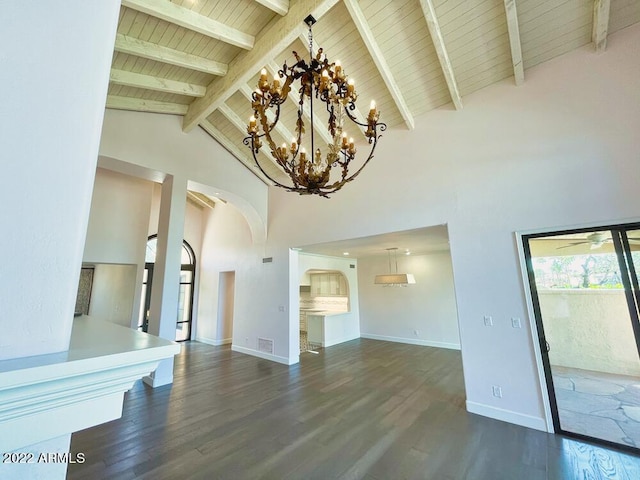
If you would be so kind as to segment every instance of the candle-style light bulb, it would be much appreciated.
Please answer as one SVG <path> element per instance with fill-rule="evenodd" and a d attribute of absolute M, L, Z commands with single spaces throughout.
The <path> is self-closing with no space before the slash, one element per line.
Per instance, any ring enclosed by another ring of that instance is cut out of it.
<path fill-rule="evenodd" d="M 342 140 L 341 147 L 342 149 L 346 149 L 348 146 L 348 141 L 347 134 L 348 133 L 344 132 L 342 134 Z"/>
<path fill-rule="evenodd" d="M 355 86 L 355 82 L 353 79 L 349 79 L 347 82 L 347 93 L 348 95 L 352 95 L 354 92 Z"/>
<path fill-rule="evenodd" d="M 266 80 L 267 76 L 267 72 L 266 68 L 262 68 L 260 74 L 261 75 L 260 78 L 262 80 Z"/>

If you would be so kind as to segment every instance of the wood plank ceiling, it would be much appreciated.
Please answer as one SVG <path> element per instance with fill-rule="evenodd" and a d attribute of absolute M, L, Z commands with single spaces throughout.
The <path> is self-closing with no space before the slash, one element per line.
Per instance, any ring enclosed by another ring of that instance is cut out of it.
<path fill-rule="evenodd" d="M 284 62 L 292 63 L 292 51 L 307 52 L 307 29 L 302 20 L 311 12 L 318 20 L 313 30 L 315 47 L 322 47 L 331 61 L 340 60 L 346 73 L 355 80 L 362 110 L 374 97 L 384 121 L 392 129 L 414 129 L 415 118 L 435 108 L 463 109 L 465 95 L 512 76 L 515 86 L 527 81 L 526 69 L 593 42 L 595 53 L 605 51 L 607 35 L 640 21 L 640 0 L 233 0 L 122 0 L 106 108 L 181 115 L 185 132 L 200 126 L 259 177 L 266 180 L 255 167 L 249 149 L 242 143 L 251 109 L 248 97 L 256 84 L 260 69 L 266 67 L 271 77 Z M 296 114 L 293 107 L 284 110 L 275 139 L 289 142 Z M 281 179 L 279 170 L 264 157 L 267 173 Z"/>

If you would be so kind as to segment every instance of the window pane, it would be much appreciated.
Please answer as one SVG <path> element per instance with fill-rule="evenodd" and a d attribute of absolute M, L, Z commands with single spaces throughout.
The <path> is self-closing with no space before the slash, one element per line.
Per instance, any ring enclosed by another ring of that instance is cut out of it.
<path fill-rule="evenodd" d="M 190 313 L 191 287 L 190 283 L 185 285 L 180 285 L 179 294 L 178 304 L 177 319 L 178 322 L 186 321 L 190 321 Z"/>
<path fill-rule="evenodd" d="M 193 272 L 192 272 L 188 270 L 181 270 L 180 275 L 180 282 L 183 283 L 188 283 L 188 284 L 192 283 L 193 277 Z"/>
<path fill-rule="evenodd" d="M 192 259 L 186 246 L 183 243 L 183 246 L 181 256 L 181 263 L 184 264 L 192 264 Z"/>
<path fill-rule="evenodd" d="M 147 245 L 145 257 L 145 262 L 148 263 L 155 263 L 156 255 L 157 242 L 157 238 L 153 238 L 153 239 L 148 240 Z"/>

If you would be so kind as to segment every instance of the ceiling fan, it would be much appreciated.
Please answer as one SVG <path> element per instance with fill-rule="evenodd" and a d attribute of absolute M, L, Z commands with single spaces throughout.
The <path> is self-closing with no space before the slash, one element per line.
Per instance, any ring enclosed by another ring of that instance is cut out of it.
<path fill-rule="evenodd" d="M 586 239 L 582 241 L 569 243 L 569 244 L 556 249 L 563 249 L 585 244 L 590 244 L 590 249 L 593 250 L 600 248 L 603 244 L 608 243 L 612 243 L 612 237 L 608 236 L 608 232 L 594 232 L 586 237 Z M 628 237 L 629 242 L 640 242 L 640 238 L 632 237 Z"/>

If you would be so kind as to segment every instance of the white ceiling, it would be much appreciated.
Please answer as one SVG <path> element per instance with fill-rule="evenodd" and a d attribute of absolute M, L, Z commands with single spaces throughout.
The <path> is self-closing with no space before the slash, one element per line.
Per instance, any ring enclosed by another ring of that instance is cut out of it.
<path fill-rule="evenodd" d="M 397 248 L 397 255 L 404 255 L 408 250 L 412 256 L 445 251 L 449 251 L 448 231 L 446 225 L 428 227 L 350 239 L 299 247 L 302 252 L 306 253 L 338 257 L 345 257 L 344 252 L 349 252 L 348 258 L 358 258 L 388 255 L 387 248 Z"/>
<path fill-rule="evenodd" d="M 508 80 L 514 87 L 536 80 L 527 74 L 528 69 L 573 50 L 590 45 L 594 54 L 604 52 L 608 35 L 640 21 L 640 0 L 196 0 L 122 0 L 106 108 L 121 109 L 181 116 L 184 132 L 200 126 L 259 177 L 266 179 L 255 167 L 249 148 L 242 143 L 252 109 L 248 100 L 261 68 L 266 67 L 270 78 L 285 61 L 291 65 L 292 51 L 307 52 L 304 18 L 311 12 L 318 19 L 313 31 L 315 47 L 323 47 L 329 61 L 341 60 L 345 74 L 356 81 L 359 110 L 368 108 L 369 100 L 374 99 L 391 136 L 394 130 L 413 130 L 420 116 L 433 109 L 459 110 L 465 107 L 465 96 L 497 82 Z M 275 140 L 289 142 L 291 137 L 283 138 L 294 127 L 295 109 L 285 105 Z M 265 158 L 264 169 L 275 178 L 281 178 L 282 172 Z"/>

